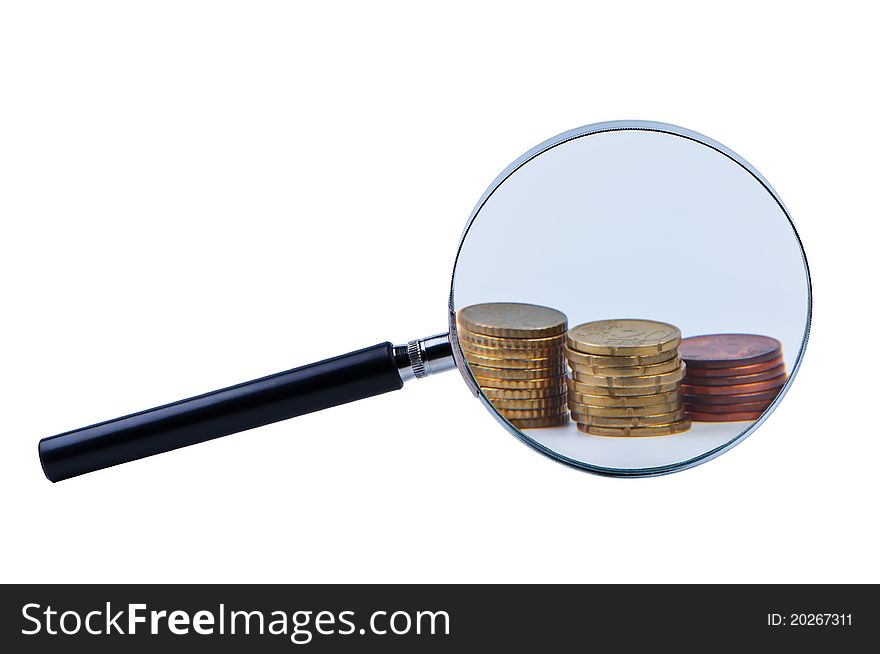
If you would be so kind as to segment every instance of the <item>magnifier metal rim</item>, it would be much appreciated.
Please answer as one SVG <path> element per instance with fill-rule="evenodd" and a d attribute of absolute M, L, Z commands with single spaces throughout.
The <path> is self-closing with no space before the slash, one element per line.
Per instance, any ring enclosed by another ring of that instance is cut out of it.
<path fill-rule="evenodd" d="M 471 390 L 507 430 L 523 443 L 560 463 L 595 474 L 613 477 L 646 477 L 663 475 L 687 469 L 706 462 L 729 450 L 746 439 L 761 425 L 776 408 L 788 391 L 800 368 L 809 337 L 812 318 L 812 287 L 809 266 L 800 236 L 788 211 L 778 194 L 761 174 L 742 157 L 725 146 L 699 133 L 677 126 L 660 122 L 631 120 L 596 123 L 564 132 L 534 147 L 510 164 L 488 187 L 475 206 L 464 228 L 455 256 L 449 296 L 449 336 L 456 365 Z M 466 237 L 478 214 L 497 189 L 520 168 L 547 151 L 573 140 L 596 134 L 616 131 L 640 131 L 661 133 L 686 139 L 710 148 L 737 164 L 762 185 L 775 201 L 787 219 L 798 244 L 807 281 L 807 317 L 801 344 L 787 381 L 771 404 L 756 421 L 728 442 L 704 453 L 684 461 L 655 467 L 626 469 L 605 467 L 582 462 L 556 452 L 514 427 L 498 412 L 482 392 L 466 362 L 459 344 L 455 315 L 454 293 L 457 265 Z"/>

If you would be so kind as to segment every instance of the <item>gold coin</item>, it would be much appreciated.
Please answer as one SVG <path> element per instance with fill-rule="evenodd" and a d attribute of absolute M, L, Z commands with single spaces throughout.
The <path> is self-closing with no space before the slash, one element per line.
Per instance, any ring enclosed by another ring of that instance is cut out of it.
<path fill-rule="evenodd" d="M 523 419 L 548 418 L 563 416 L 567 416 L 567 411 L 563 408 L 518 409 L 499 409 L 499 413 L 505 418 L 518 420 Z"/>
<path fill-rule="evenodd" d="M 594 425 L 577 425 L 578 430 L 591 435 L 626 437 L 655 436 L 670 435 L 684 432 L 690 429 L 691 425 L 691 420 L 685 419 L 666 425 L 661 425 L 638 427 L 609 427 Z"/>
<path fill-rule="evenodd" d="M 569 389 L 577 393 L 589 395 L 603 395 L 612 397 L 646 396 L 661 393 L 665 393 L 679 390 L 680 382 L 674 382 L 661 385 L 651 386 L 619 387 L 596 386 L 583 383 L 577 380 L 568 380 L 568 385 Z"/>
<path fill-rule="evenodd" d="M 564 314 L 554 309 L 537 305 L 518 303 L 485 303 L 468 306 L 458 311 L 457 320 L 462 328 L 471 332 L 491 336 L 506 338 L 541 338 L 563 334 L 567 328 L 567 319 Z"/>
<path fill-rule="evenodd" d="M 569 382 L 568 401 L 595 407 L 606 407 L 618 409 L 622 408 L 651 406 L 680 402 L 682 397 L 680 391 L 675 390 L 667 392 L 640 396 L 613 396 L 589 394 L 582 393 L 574 390 L 573 385 L 577 382 Z"/>
<path fill-rule="evenodd" d="M 631 427 L 660 426 L 670 424 L 685 418 L 684 409 L 655 415 L 645 416 L 617 417 L 599 416 L 591 414 L 571 413 L 571 418 L 579 424 L 612 427 Z"/>
<path fill-rule="evenodd" d="M 543 389 L 556 388 L 565 389 L 565 378 L 562 374 L 558 376 L 549 378 L 541 378 L 529 380 L 512 380 L 474 376 L 479 386 L 484 387 L 511 389 L 532 389 L 545 388 Z"/>
<path fill-rule="evenodd" d="M 531 399 L 563 396 L 565 392 L 565 388 L 563 385 L 561 394 L 557 388 L 539 389 L 505 389 L 481 387 L 483 392 L 490 401 L 497 399 Z"/>
<path fill-rule="evenodd" d="M 573 363 L 568 364 L 575 373 L 582 375 L 601 377 L 621 377 L 652 376 L 675 371 L 682 363 L 679 357 L 675 356 L 667 361 L 656 364 L 619 367 L 593 366 L 589 366 Z"/>
<path fill-rule="evenodd" d="M 527 380 L 546 379 L 567 375 L 567 370 L 564 365 L 545 368 L 513 369 L 486 367 L 468 362 L 468 366 L 475 377 L 508 380 Z"/>
<path fill-rule="evenodd" d="M 526 419 L 506 418 L 513 426 L 521 429 L 538 428 L 561 426 L 568 425 L 569 419 L 565 413 L 561 415 L 541 418 Z"/>
<path fill-rule="evenodd" d="M 526 399 L 491 399 L 490 401 L 496 409 L 503 410 L 545 409 L 543 410 L 554 409 L 553 413 L 558 413 L 565 408 L 565 394 L 546 397 Z"/>
<path fill-rule="evenodd" d="M 565 341 L 564 335 L 540 338 L 503 338 L 488 336 L 459 329 L 458 334 L 460 340 L 480 347 L 507 350 L 557 349 L 564 347 Z"/>
<path fill-rule="evenodd" d="M 586 354 L 603 355 L 636 355 L 657 354 L 676 349 L 681 339 L 681 332 L 676 326 L 651 320 L 619 319 L 598 321 L 581 324 L 569 330 L 567 336 L 567 344 L 569 348 Z"/>
<path fill-rule="evenodd" d="M 596 376 L 573 371 L 573 379 L 587 385 L 620 388 L 638 387 L 655 388 L 681 381 L 685 375 L 685 366 L 683 362 L 678 369 L 666 373 L 648 376 L 626 376 L 622 377 L 606 376 Z"/>
<path fill-rule="evenodd" d="M 469 364 L 479 366 L 494 368 L 521 369 L 550 368 L 560 368 L 564 367 L 564 360 L 561 355 L 550 358 L 539 358 L 519 359 L 509 358 L 487 357 L 475 354 L 467 350 L 463 350 L 464 355 Z"/>
<path fill-rule="evenodd" d="M 659 414 L 673 412 L 682 408 L 681 402 L 676 402 L 639 407 L 608 407 L 588 405 L 570 401 L 567 404 L 572 414 L 582 414 L 592 416 L 617 417 L 636 417 L 651 416 Z"/>
<path fill-rule="evenodd" d="M 466 341 L 461 341 L 460 344 L 463 351 L 467 354 L 475 354 L 483 357 L 513 359 L 528 359 L 562 357 L 562 347 L 538 349 L 526 349 L 512 350 L 493 348 L 480 346 Z"/>
<path fill-rule="evenodd" d="M 651 365 L 664 362 L 679 356 L 676 348 L 659 354 L 645 355 L 615 356 L 611 355 L 607 356 L 584 354 L 566 347 L 564 353 L 570 364 L 575 365 L 602 367 L 618 367 Z"/>

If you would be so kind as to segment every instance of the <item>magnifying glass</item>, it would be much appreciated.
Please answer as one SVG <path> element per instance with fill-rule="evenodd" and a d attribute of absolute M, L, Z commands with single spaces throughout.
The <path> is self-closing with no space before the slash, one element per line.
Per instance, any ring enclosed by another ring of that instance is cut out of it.
<path fill-rule="evenodd" d="M 569 466 L 608 476 L 652 476 L 686 469 L 723 453 L 751 434 L 780 402 L 799 369 L 808 338 L 811 314 L 811 289 L 807 260 L 793 223 L 779 196 L 761 175 L 741 157 L 715 141 L 684 128 L 645 120 L 592 124 L 559 135 L 526 152 L 501 173 L 479 199 L 466 224 L 453 262 L 448 332 L 398 345 L 384 343 L 284 372 L 43 439 L 38 448 L 43 471 L 52 482 L 402 388 L 405 382 L 456 368 L 473 393 L 509 432 L 537 451 Z"/>

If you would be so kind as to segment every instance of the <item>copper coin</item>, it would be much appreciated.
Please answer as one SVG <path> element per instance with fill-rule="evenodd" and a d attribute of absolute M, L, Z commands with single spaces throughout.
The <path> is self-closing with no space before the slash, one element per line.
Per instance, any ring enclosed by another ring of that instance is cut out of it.
<path fill-rule="evenodd" d="M 498 399 L 532 399 L 564 396 L 566 393 L 566 387 L 564 384 L 556 387 L 529 389 L 512 389 L 481 387 L 483 394 L 491 401 Z"/>
<path fill-rule="evenodd" d="M 690 420 L 700 422 L 724 422 L 747 421 L 753 421 L 758 419 L 763 413 L 763 411 L 753 412 L 712 413 L 698 412 L 687 411 L 686 415 Z"/>
<path fill-rule="evenodd" d="M 780 366 L 784 366 L 784 360 L 781 356 L 761 363 L 742 366 L 738 365 L 722 368 L 698 368 L 692 367 L 688 369 L 688 377 L 716 377 L 739 376 L 753 374 L 767 371 Z"/>
<path fill-rule="evenodd" d="M 546 418 L 556 418 L 567 415 L 566 410 L 548 409 L 499 409 L 499 413 L 507 419 L 522 420 Z"/>
<path fill-rule="evenodd" d="M 686 410 L 702 413 L 728 413 L 751 412 L 762 412 L 768 408 L 772 402 L 771 400 L 760 402 L 746 402 L 735 404 L 709 404 L 687 403 L 683 405 Z"/>
<path fill-rule="evenodd" d="M 520 429 L 539 428 L 553 427 L 567 425 L 569 421 L 568 415 L 562 414 L 563 415 L 539 418 L 524 418 L 520 419 L 514 418 L 506 418 L 511 425 Z"/>
<path fill-rule="evenodd" d="M 785 383 L 787 379 L 787 375 L 783 374 L 768 380 L 759 382 L 724 386 L 713 386 L 703 385 L 681 384 L 681 391 L 686 395 L 720 395 L 743 394 L 765 391 L 782 387 Z"/>
<path fill-rule="evenodd" d="M 569 402 L 573 402 L 596 407 L 606 407 L 615 408 L 652 406 L 680 402 L 681 396 L 678 390 L 642 396 L 614 397 L 580 393 L 572 387 L 568 392 Z"/>
<path fill-rule="evenodd" d="M 458 311 L 457 320 L 460 330 L 466 330 L 475 333 L 500 338 L 544 338 L 564 334 L 567 329 L 567 319 L 565 315 L 554 309 L 537 305 L 505 302 L 506 303 L 487 303 L 468 306 Z"/>
<path fill-rule="evenodd" d="M 566 404 L 566 395 L 562 395 L 535 398 L 517 399 L 501 399 L 503 398 L 491 399 L 490 401 L 495 408 L 504 411 L 508 411 L 542 409 L 553 409 L 552 414 L 559 414 Z"/>
<path fill-rule="evenodd" d="M 469 343 L 480 347 L 504 350 L 537 349 L 563 348 L 565 341 L 564 335 L 539 338 L 508 338 L 494 337 L 459 329 L 458 336 L 462 343 Z"/>
<path fill-rule="evenodd" d="M 524 380 L 545 379 L 567 374 L 567 369 L 564 363 L 560 365 L 546 368 L 538 368 L 518 369 L 486 367 L 468 362 L 468 366 L 475 377 L 482 377 L 495 379 L 514 380 Z"/>
<path fill-rule="evenodd" d="M 614 367 L 602 366 L 591 366 L 579 364 L 569 360 L 569 365 L 574 373 L 588 376 L 605 377 L 622 377 L 651 376 L 671 372 L 681 367 L 681 360 L 676 356 L 664 362 L 648 365 L 618 366 Z"/>
<path fill-rule="evenodd" d="M 670 424 L 639 427 L 607 427 L 595 425 L 586 425 L 578 424 L 577 429 L 582 432 L 593 435 L 627 437 L 650 436 L 660 436 L 681 433 L 690 429 L 691 425 L 691 420 L 684 419 Z"/>
<path fill-rule="evenodd" d="M 596 386 L 585 384 L 576 380 L 569 380 L 567 383 L 569 389 L 577 393 L 588 395 L 615 397 L 648 396 L 662 393 L 666 393 L 679 390 L 680 382 L 671 382 L 667 384 L 654 386 L 632 387 L 625 387 L 621 388 Z"/>
<path fill-rule="evenodd" d="M 572 327 L 567 333 L 567 347 L 583 354 L 607 356 L 616 355 L 624 356 L 643 355 L 654 355 L 676 349 L 682 335 L 678 328 L 670 324 L 651 320 L 635 319 L 616 319 L 589 322 Z"/>
<path fill-rule="evenodd" d="M 558 387 L 564 389 L 565 387 L 565 378 L 563 374 L 559 376 L 545 379 L 543 378 L 527 380 L 514 380 L 490 378 L 475 376 L 474 378 L 478 385 L 482 387 L 512 389 L 527 389 L 550 388 Z"/>
<path fill-rule="evenodd" d="M 491 368 L 527 370 L 533 369 L 560 368 L 565 366 L 564 358 L 560 355 L 551 357 L 541 358 L 528 358 L 486 357 L 475 354 L 468 350 L 462 349 L 465 358 L 469 365 Z"/>
<path fill-rule="evenodd" d="M 682 406 L 680 402 L 660 404 L 643 407 L 608 407 L 588 405 L 569 401 L 568 406 L 569 410 L 574 414 L 580 414 L 611 417 L 632 417 L 653 416 L 658 414 L 667 413 L 679 410 Z"/>
<path fill-rule="evenodd" d="M 749 402 L 771 401 L 778 395 L 779 389 L 774 389 L 769 391 L 757 392 L 733 395 L 687 395 L 683 396 L 683 402 L 688 405 L 717 404 L 739 404 Z"/>
<path fill-rule="evenodd" d="M 783 365 L 766 371 L 747 375 L 732 376 L 726 377 L 694 377 L 686 376 L 683 383 L 687 384 L 703 386 L 725 386 L 746 384 L 770 380 L 785 374 L 785 366 Z"/>
<path fill-rule="evenodd" d="M 630 388 L 634 387 L 647 388 L 658 388 L 682 381 L 685 377 L 686 371 L 682 363 L 677 363 L 678 367 L 668 372 L 644 376 L 603 376 L 587 374 L 576 369 L 572 371 L 572 378 L 586 385 L 593 386 L 619 388 Z"/>
<path fill-rule="evenodd" d="M 571 419 L 581 425 L 589 425 L 611 427 L 644 427 L 660 425 L 667 425 L 685 418 L 684 410 L 678 409 L 675 411 L 647 416 L 634 416 L 618 417 L 600 416 L 575 412 L 571 412 Z"/>
<path fill-rule="evenodd" d="M 689 367 L 698 368 L 720 368 L 751 365 L 771 360 L 782 356 L 782 345 L 778 340 L 766 336 L 746 334 L 713 334 L 684 338 L 679 345 L 679 355 L 685 360 Z"/>
<path fill-rule="evenodd" d="M 505 349 L 486 347 L 463 340 L 459 342 L 466 357 L 471 354 L 487 358 L 520 359 L 526 359 L 530 360 L 535 359 L 558 357 L 562 354 L 562 347 L 549 347 L 541 349 L 536 348 L 530 349 Z"/>
<path fill-rule="evenodd" d="M 607 355 L 595 355 L 583 354 L 565 346 L 564 351 L 565 356 L 571 364 L 575 364 L 587 366 L 618 367 L 651 365 L 661 363 L 677 357 L 677 349 L 672 349 L 666 352 L 652 355 L 627 355 L 623 356 Z"/>

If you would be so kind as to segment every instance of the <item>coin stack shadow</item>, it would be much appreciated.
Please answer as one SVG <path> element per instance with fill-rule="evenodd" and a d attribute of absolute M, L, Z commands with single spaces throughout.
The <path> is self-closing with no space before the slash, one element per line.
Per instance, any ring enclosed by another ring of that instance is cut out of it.
<path fill-rule="evenodd" d="M 701 422 L 721 422 L 750 421 L 758 419 L 774 400 L 787 380 L 787 375 L 780 341 L 771 337 L 749 334 L 714 334 L 683 338 L 680 348 L 681 355 L 687 366 L 687 372 L 682 384 L 684 409 L 691 420 Z"/>
<path fill-rule="evenodd" d="M 567 322 L 564 314 L 546 307 L 516 303 L 487 303 L 463 308 L 457 315 L 458 341 L 471 370 L 484 395 L 500 414 L 518 429 L 561 426 L 568 423 L 566 407 L 566 367 L 563 352 Z"/>
<path fill-rule="evenodd" d="M 569 382 L 568 404 L 572 417 L 580 431 L 591 435 L 629 437 L 670 435 L 687 431 L 690 425 L 681 403 L 680 383 L 685 374 L 685 366 L 678 355 L 678 346 L 681 336 L 677 328 L 665 323 L 643 320 L 603 320 L 579 325 L 569 330 L 565 354 L 572 371 L 572 378 Z"/>

